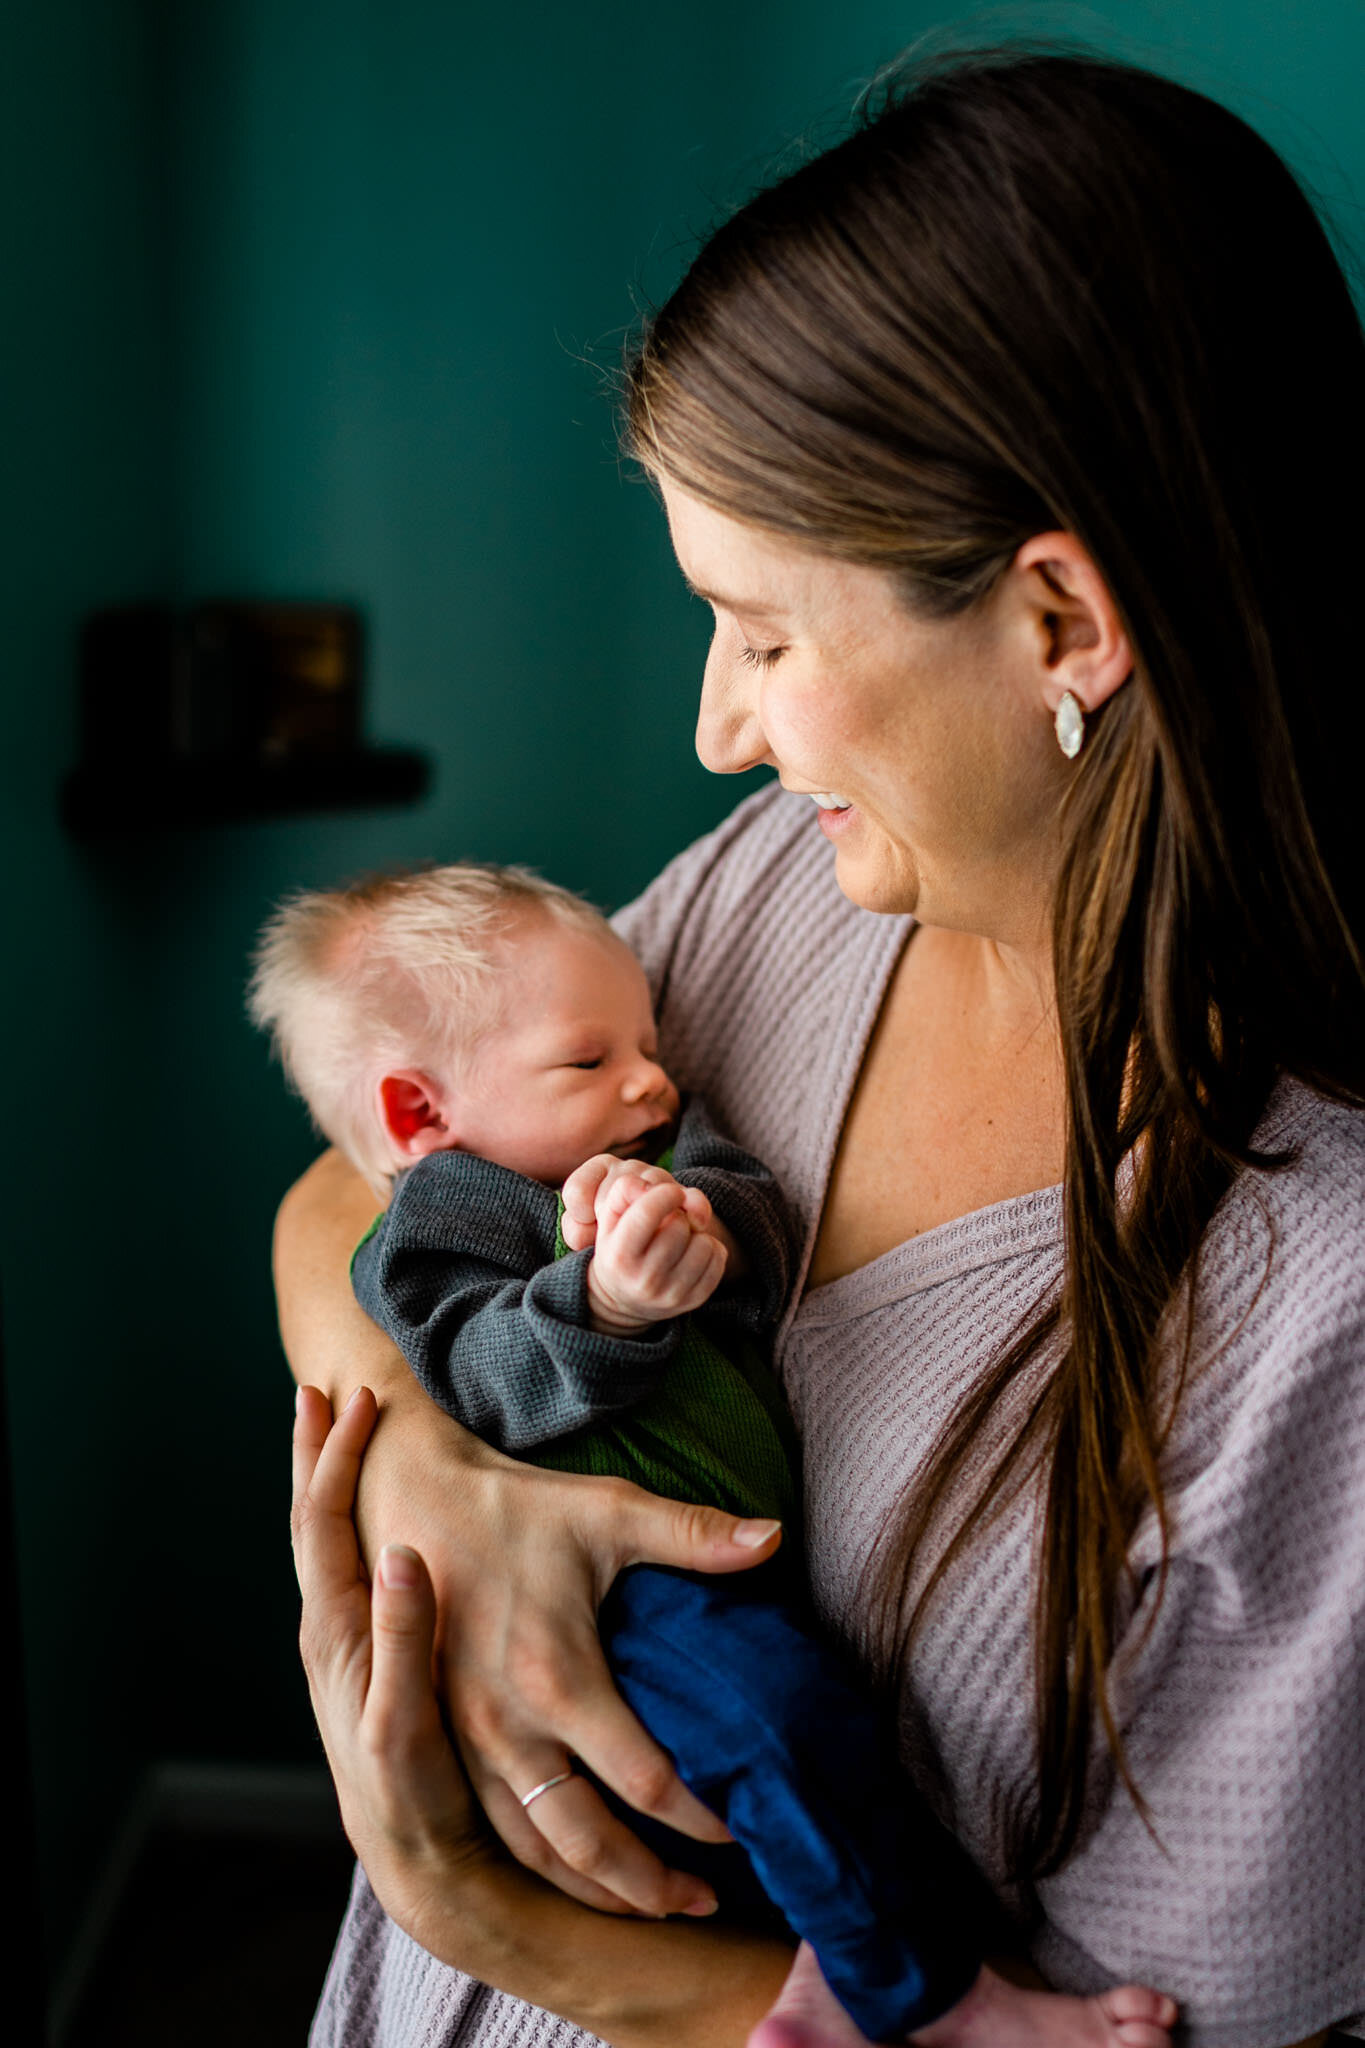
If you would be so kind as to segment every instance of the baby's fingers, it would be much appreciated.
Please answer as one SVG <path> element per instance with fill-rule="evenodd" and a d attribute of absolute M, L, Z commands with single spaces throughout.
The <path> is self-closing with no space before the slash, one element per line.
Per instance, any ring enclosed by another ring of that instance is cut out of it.
<path fill-rule="evenodd" d="M 581 1249 L 594 1241 L 596 1226 L 596 1202 L 601 1187 L 617 1163 L 611 1155 L 599 1154 L 586 1161 L 569 1176 L 561 1191 L 564 1208 L 564 1236 L 571 1249 Z"/>
<path fill-rule="evenodd" d="M 611 1197 L 613 1208 L 620 1192 L 626 1203 L 620 1212 L 603 1219 L 605 1227 L 609 1228 L 614 1251 L 620 1259 L 639 1261 L 650 1251 L 663 1232 L 672 1238 L 675 1228 L 679 1251 L 692 1231 L 684 1210 L 685 1191 L 670 1177 L 666 1181 L 642 1187 L 627 1180 L 612 1186 Z"/>
<path fill-rule="evenodd" d="M 704 1232 L 709 1231 L 713 1216 L 712 1206 L 708 1198 L 700 1189 L 687 1186 L 684 1190 L 684 1206 L 685 1212 L 696 1230 Z"/>
<path fill-rule="evenodd" d="M 711 1297 L 724 1275 L 726 1260 L 724 1250 L 713 1237 L 694 1233 L 667 1277 L 668 1304 L 675 1315 L 686 1315 L 701 1307 Z"/>

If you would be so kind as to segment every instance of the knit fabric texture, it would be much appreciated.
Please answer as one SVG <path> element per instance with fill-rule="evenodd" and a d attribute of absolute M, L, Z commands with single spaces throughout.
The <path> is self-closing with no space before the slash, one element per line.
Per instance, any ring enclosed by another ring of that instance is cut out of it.
<path fill-rule="evenodd" d="M 399 1346 L 430 1395 L 456 1420 L 499 1447 L 553 1469 L 630 1479 L 648 1490 L 746 1515 L 775 1516 L 795 1529 L 799 1516 L 796 1435 L 770 1370 L 750 1332 L 772 1332 L 790 1283 L 792 1252 L 786 1205 L 770 1172 L 716 1131 L 699 1097 L 689 1099 L 667 1159 L 680 1183 L 700 1187 L 746 1252 L 747 1272 L 719 1287 L 703 1315 L 665 1320 L 638 1338 L 612 1337 L 591 1328 L 586 1288 L 590 1251 L 568 1252 L 560 1230 L 561 1203 L 554 1190 L 474 1155 L 448 1150 L 427 1156 L 401 1177 L 390 1205 L 357 1249 L 351 1268 L 357 1299 Z"/>
<path fill-rule="evenodd" d="M 1158 1609 L 1158 1531 L 1139 1524 L 1111 1688 L 1152 1834 L 1097 1751 L 1082 1846 L 1064 1869 L 1035 1887 L 1016 1882 L 1009 1859 L 1012 1824 L 1036 1796 L 1030 1611 L 1039 1498 L 1029 1487 L 1003 1506 L 948 1572 L 931 1605 L 900 1698 L 901 1757 L 915 1785 L 973 1856 L 1049 1983 L 1079 1993 L 1129 1979 L 1157 1985 L 1180 2001 L 1188 2048 L 1282 2048 L 1331 2024 L 1364 2035 L 1365 1870 L 1365 1117 L 1282 1080 L 1256 1140 L 1294 1153 L 1287 1169 L 1242 1174 L 1209 1225 L 1199 1265 L 1192 1372 L 1163 1458 L 1170 1522 L 1169 1571 Z M 657 993 L 664 1059 L 678 1080 L 705 1093 L 721 1126 L 774 1169 L 796 1214 L 804 1250 L 778 1341 L 777 1366 L 802 1439 L 807 1561 L 815 1603 L 827 1627 L 860 1652 L 869 1647 L 864 1570 L 877 1534 L 922 1469 L 940 1429 L 1019 1325 L 1061 1282 L 1061 1192 L 1026 1194 L 930 1230 L 828 1286 L 801 1290 L 841 1125 L 881 1000 L 912 928 L 908 920 L 861 912 L 842 898 L 810 802 L 767 788 L 686 853 L 616 922 L 645 963 Z M 387 1921 L 359 1873 L 311 2039 L 321 2048 L 587 2048 L 593 2037 L 436 1962 Z"/>

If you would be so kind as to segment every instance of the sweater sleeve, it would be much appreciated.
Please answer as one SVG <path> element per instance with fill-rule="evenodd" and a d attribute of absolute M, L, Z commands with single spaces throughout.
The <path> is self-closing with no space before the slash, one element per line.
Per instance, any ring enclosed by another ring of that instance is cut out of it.
<path fill-rule="evenodd" d="M 591 1329 L 586 1294 L 587 1252 L 554 1259 L 557 1207 L 554 1191 L 470 1154 L 442 1151 L 421 1161 L 401 1178 L 389 1209 L 357 1250 L 351 1269 L 356 1296 L 368 1314 L 399 1346 L 424 1388 L 448 1414 L 498 1449 L 519 1453 L 568 1435 L 635 1404 L 653 1389 L 678 1342 L 678 1322 L 664 1322 L 637 1338 L 608 1336 Z"/>
<path fill-rule="evenodd" d="M 708 1197 L 714 1212 L 743 1248 L 748 1270 L 736 1279 L 726 1279 L 706 1306 L 706 1315 L 730 1318 L 753 1335 L 772 1329 L 780 1317 L 792 1283 L 796 1253 L 794 1224 L 777 1180 L 763 1163 L 717 1130 L 702 1098 L 693 1095 L 686 1104 L 673 1150 L 673 1174 L 680 1183 L 697 1188 Z"/>

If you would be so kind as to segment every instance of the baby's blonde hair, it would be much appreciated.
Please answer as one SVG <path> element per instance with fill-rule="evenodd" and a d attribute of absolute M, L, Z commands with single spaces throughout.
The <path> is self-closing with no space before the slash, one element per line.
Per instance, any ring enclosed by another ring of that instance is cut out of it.
<path fill-rule="evenodd" d="M 384 1074 L 412 1065 L 444 1079 L 455 1078 L 500 1015 L 497 968 L 499 947 L 525 918 L 550 918 L 598 937 L 612 936 L 605 918 L 583 899 L 521 867 L 460 863 L 404 873 L 372 875 L 333 891 L 300 891 L 281 903 L 264 927 L 254 953 L 247 1008 L 254 1023 L 269 1032 L 289 1082 L 303 1099 L 320 1133 L 342 1149 L 381 1192 L 401 1162 L 379 1114 L 376 1086 Z"/>

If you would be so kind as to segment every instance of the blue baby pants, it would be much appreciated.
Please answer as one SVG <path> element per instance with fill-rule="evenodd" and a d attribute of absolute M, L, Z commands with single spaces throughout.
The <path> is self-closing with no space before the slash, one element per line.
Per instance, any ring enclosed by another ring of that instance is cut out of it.
<path fill-rule="evenodd" d="M 671 1754 L 687 1786 L 725 1821 L 765 1892 L 794 1932 L 812 1944 L 831 1989 L 869 2042 L 896 2042 L 948 2009 L 968 1991 L 981 1967 L 979 1881 L 959 1848 L 912 1795 L 897 1768 L 889 1728 L 859 1677 L 824 1639 L 791 1591 L 791 1578 L 772 1565 L 728 1576 L 695 1575 L 653 1566 L 632 1567 L 617 1579 L 599 1615 L 603 1644 L 619 1688 L 641 1721 Z M 724 1903 L 752 1904 L 752 1877 L 735 1849 L 697 1853 L 702 1846 L 629 1813 L 630 1824 L 672 1864 L 708 1877 Z"/>

